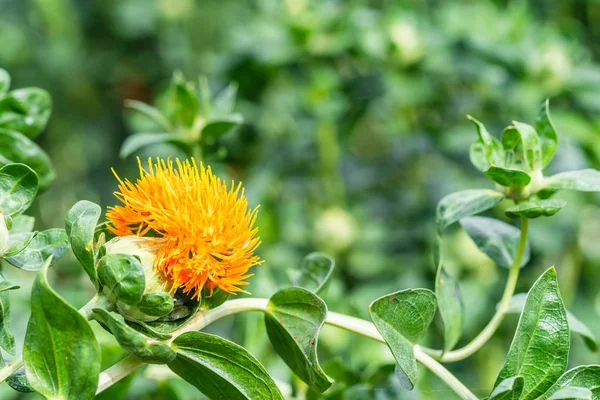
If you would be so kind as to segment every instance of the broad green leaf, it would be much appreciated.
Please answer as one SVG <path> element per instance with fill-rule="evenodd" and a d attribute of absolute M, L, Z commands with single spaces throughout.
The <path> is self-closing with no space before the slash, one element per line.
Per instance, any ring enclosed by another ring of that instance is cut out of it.
<path fill-rule="evenodd" d="M 14 336 L 12 331 L 11 316 L 11 311 L 9 294 L 9 290 L 4 290 L 0 292 L 0 347 L 13 356 L 15 353 L 15 341 Z"/>
<path fill-rule="evenodd" d="M 592 391 L 586 388 L 580 387 L 567 387 L 560 389 L 549 397 L 548 400 L 592 400 L 593 395 Z"/>
<path fill-rule="evenodd" d="M 535 124 L 535 128 L 538 134 L 541 145 L 542 157 L 542 161 L 541 168 L 545 167 L 552 159 L 558 147 L 558 136 L 550 116 L 549 109 L 549 101 L 547 98 L 542 104 L 539 110 Z"/>
<path fill-rule="evenodd" d="M 335 261 L 329 256 L 323 253 L 314 252 L 307 255 L 303 260 L 300 267 L 299 275 L 293 280 L 293 284 L 296 286 L 302 287 L 314 293 L 319 294 L 325 291 L 328 285 L 331 276 L 335 267 Z"/>
<path fill-rule="evenodd" d="M 583 338 L 584 342 L 590 351 L 597 352 L 599 348 L 598 342 L 595 336 L 587 326 L 568 310 L 566 311 L 567 319 L 571 332 L 579 335 Z M 519 293 L 512 297 L 508 308 L 506 314 L 519 314 L 522 312 L 526 298 L 526 293 Z"/>
<path fill-rule="evenodd" d="M 10 87 L 10 85 L 11 81 L 10 76 L 6 70 L 1 68 L 0 69 L 0 95 L 7 93 Z"/>
<path fill-rule="evenodd" d="M 94 263 L 94 234 L 97 223 L 101 213 L 101 208 L 97 204 L 84 200 L 78 202 L 69 210 L 65 219 L 65 229 L 69 238 L 72 250 L 94 285 L 98 288 L 97 275 Z"/>
<path fill-rule="evenodd" d="M 45 263 L 48 258 L 52 257 L 50 264 L 51 266 L 62 257 L 69 248 L 68 238 L 64 229 L 54 228 L 39 232 L 30 242 L 24 250 L 13 256 L 5 258 L 9 263 L 16 267 L 26 271 L 39 271 Z"/>
<path fill-rule="evenodd" d="M 555 394 L 564 388 L 579 387 L 589 389 L 592 393 L 592 400 L 600 400 L 600 365 L 586 365 L 574 368 L 564 373 L 548 390 L 548 391 L 538 398 L 538 400 L 548 400 Z"/>
<path fill-rule="evenodd" d="M 97 271 L 99 280 L 103 287 L 103 292 L 106 297 L 115 303 L 118 301 L 131 306 L 138 304 L 142 299 L 145 289 L 145 275 L 139 259 L 133 256 L 124 254 L 108 254 L 101 258 L 99 262 Z"/>
<path fill-rule="evenodd" d="M 283 400 L 284 398 L 271 377 L 262 365 L 244 348 L 236 344 L 214 335 L 200 332 L 188 332 L 180 336 L 173 341 L 172 346 L 177 354 L 177 358 L 168 364 L 169 368 L 185 380 L 193 385 L 210 399 L 247 400 L 251 399 L 272 400 Z"/>
<path fill-rule="evenodd" d="M 295 374 L 311 387 L 321 392 L 329 388 L 332 383 L 322 370 L 318 362 L 317 351 L 318 336 L 327 314 L 327 308 L 324 302 L 317 296 L 308 290 L 297 287 L 291 287 L 279 291 L 272 296 L 265 314 L 265 323 L 268 336 L 273 347 L 278 354 Z"/>
<path fill-rule="evenodd" d="M 460 224 L 481 251 L 493 260 L 497 264 L 502 267 L 509 268 L 513 263 L 519 246 L 520 234 L 520 230 L 513 226 L 504 222 L 491 218 L 474 216 L 476 217 L 467 217 L 460 220 Z M 530 256 L 530 250 L 529 243 L 527 242 L 520 266 L 523 267 L 529 262 Z"/>
<path fill-rule="evenodd" d="M 583 169 L 585 170 L 572 171 L 560 173 L 546 178 L 544 185 L 544 189 L 555 190 L 567 190 L 586 191 L 593 192 L 600 191 L 600 171 L 593 169 Z"/>
<path fill-rule="evenodd" d="M 566 201 L 560 200 L 550 200 L 526 201 L 518 204 L 518 205 L 505 209 L 505 215 L 511 218 L 520 217 L 524 217 L 532 219 L 542 216 L 551 216 L 555 214 L 566 205 Z"/>
<path fill-rule="evenodd" d="M 165 364 L 175 360 L 176 354 L 169 345 L 147 337 L 126 324 L 122 316 L 116 313 L 110 312 L 103 309 L 95 308 L 92 313 L 93 318 L 104 325 L 113 335 L 121 347 L 129 354 L 138 357 L 147 363 L 158 364 Z"/>
<path fill-rule="evenodd" d="M 185 81 L 181 73 L 175 73 L 168 91 L 166 101 L 166 113 L 168 118 L 173 124 L 183 126 L 188 128 L 192 127 L 199 112 L 199 102 L 192 85 Z"/>
<path fill-rule="evenodd" d="M 30 168 L 23 164 L 8 164 L 0 168 L 0 209 L 3 214 L 12 217 L 22 213 L 29 208 L 37 193 L 38 189 L 38 178 L 35 172 Z"/>
<path fill-rule="evenodd" d="M 52 103 L 51 98 L 48 92 L 39 88 L 24 88 L 11 91 L 0 103 L 0 126 L 9 129 L 17 131 L 30 138 L 34 138 L 38 136 L 46 126 L 50 116 L 52 108 Z"/>
<path fill-rule="evenodd" d="M 202 135 L 203 139 L 213 138 L 217 138 L 227 133 L 236 127 L 243 123 L 243 117 L 238 114 L 232 114 L 232 115 L 210 120 L 204 127 L 202 130 Z"/>
<path fill-rule="evenodd" d="M 519 375 L 524 377 L 524 387 L 521 399 L 526 400 L 535 399 L 546 391 L 566 369 L 570 345 L 570 332 L 566 312 L 559 292 L 555 268 L 550 268 L 538 279 L 529 292 L 517 328 L 516 332 L 504 365 L 496 381 L 495 388 L 505 379 Z"/>
<path fill-rule="evenodd" d="M 408 289 L 384 296 L 374 301 L 369 308 L 371 317 L 377 329 L 385 340 L 404 376 L 399 375 L 402 386 L 412 391 L 417 377 L 417 367 L 413 349 L 414 345 L 423 337 L 435 314 L 436 308 L 436 298 L 434 293 L 426 289 Z"/>
<path fill-rule="evenodd" d="M 504 168 L 502 167 L 492 166 L 483 173 L 490 179 L 503 186 L 510 187 L 516 187 L 521 188 L 526 186 L 531 182 L 531 177 L 525 172 L 518 169 Z"/>
<path fill-rule="evenodd" d="M 30 167 L 38 175 L 40 188 L 45 188 L 55 179 L 56 175 L 54 168 L 50 159 L 46 152 L 34 142 L 19 132 L 4 129 L 0 128 L 0 165 L 12 163 L 21 163 Z"/>
<path fill-rule="evenodd" d="M 478 132 L 479 140 L 483 147 L 485 153 L 485 157 L 487 161 L 484 170 L 494 165 L 499 166 L 504 166 L 504 157 L 502 145 L 496 138 L 490 135 L 485 127 L 481 122 L 470 116 L 466 116 L 475 126 Z M 478 164 L 482 161 L 478 156 Z"/>
<path fill-rule="evenodd" d="M 513 121 L 513 127 L 510 127 L 504 130 L 502 136 L 502 143 L 505 149 L 516 149 L 520 145 L 523 152 L 523 157 L 526 164 L 530 171 L 533 171 L 541 167 L 541 147 L 538 135 L 533 127 L 527 124 L 515 121 Z"/>
<path fill-rule="evenodd" d="M 11 234 L 16 233 L 28 233 L 33 231 L 35 221 L 34 217 L 22 214 L 17 216 L 12 219 L 12 226 L 10 230 Z"/>
<path fill-rule="evenodd" d="M 7 257 L 13 256 L 21 252 L 29 245 L 32 240 L 39 232 L 35 232 L 13 233 L 11 229 L 11 233 L 9 235 L 9 246 L 6 250 L 2 256 L 6 258 Z"/>
<path fill-rule="evenodd" d="M 34 390 L 29 383 L 27 379 L 24 366 L 12 374 L 6 381 L 9 386 L 13 389 L 17 391 L 25 393 L 34 392 Z"/>
<path fill-rule="evenodd" d="M 480 213 L 497 205 L 504 199 L 504 194 L 492 190 L 480 189 L 473 189 L 456 192 L 448 195 L 441 199 L 437 206 L 437 220 L 438 232 L 442 232 L 446 227 L 459 220 L 465 217 Z"/>
<path fill-rule="evenodd" d="M 96 391 L 101 365 L 100 349 L 90 325 L 77 310 L 62 299 L 48 284 L 46 277 L 50 259 L 38 273 L 32 288 L 31 297 L 31 314 L 26 333 L 23 354 L 27 378 L 34 389 L 41 394 L 52 399 L 93 399 Z"/>
<path fill-rule="evenodd" d="M 127 137 L 120 150 L 120 157 L 125 158 L 133 154 L 142 148 L 151 145 L 165 142 L 180 143 L 186 145 L 189 143 L 187 139 L 172 133 L 137 133 Z"/>
<path fill-rule="evenodd" d="M 163 129 L 167 131 L 171 131 L 171 125 L 167 119 L 159 110 L 152 106 L 143 102 L 135 100 L 125 100 L 124 105 L 127 107 L 137 111 L 153 120 L 156 123 Z"/>
<path fill-rule="evenodd" d="M 461 292 L 458 284 L 454 278 L 448 274 L 444 267 L 440 264 L 436 275 L 435 288 L 435 292 L 437 299 L 438 308 L 442 319 L 444 331 L 444 351 L 449 351 L 454 347 L 460 338 L 462 331 L 464 310 Z"/>
<path fill-rule="evenodd" d="M 503 380 L 498 386 L 494 388 L 488 399 L 489 400 L 519 400 L 524 386 L 524 380 L 522 376 L 517 376 Z"/>

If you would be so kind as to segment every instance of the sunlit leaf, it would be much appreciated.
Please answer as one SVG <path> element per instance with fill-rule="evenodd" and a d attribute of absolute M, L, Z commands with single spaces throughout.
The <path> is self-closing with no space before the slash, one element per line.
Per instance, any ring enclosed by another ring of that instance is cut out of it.
<path fill-rule="evenodd" d="M 38 271 L 45 263 L 48 258 L 52 256 L 50 264 L 51 266 L 62 257 L 69 248 L 68 238 L 64 229 L 54 228 L 39 232 L 31 241 L 26 248 L 16 255 L 4 258 L 12 265 L 23 270 L 30 271 Z"/>
<path fill-rule="evenodd" d="M 505 198 L 504 194 L 492 190 L 480 189 L 473 189 L 456 192 L 448 195 L 441 199 L 437 206 L 437 220 L 438 232 L 442 231 L 448 226 L 462 218 L 480 213 L 497 205 Z"/>
<path fill-rule="evenodd" d="M 2 213 L 11 217 L 20 214 L 29 208 L 37 193 L 38 189 L 38 178 L 35 172 L 30 168 L 23 164 L 8 164 L 0 168 L 0 209 Z"/>

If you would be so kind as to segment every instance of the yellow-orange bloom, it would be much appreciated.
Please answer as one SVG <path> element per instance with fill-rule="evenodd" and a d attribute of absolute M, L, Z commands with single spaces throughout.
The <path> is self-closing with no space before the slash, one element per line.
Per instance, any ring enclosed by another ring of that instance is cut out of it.
<path fill-rule="evenodd" d="M 115 174 L 119 182 L 119 191 L 114 195 L 124 204 L 109 208 L 107 215 L 110 230 L 120 236 L 143 236 L 152 231 L 161 241 L 153 267 L 169 281 L 172 292 L 181 287 L 184 293 L 190 292 L 196 297 L 200 296 L 202 288 L 207 287 L 212 292 L 216 287 L 231 293 L 243 291 L 240 287 L 249 284 L 245 280 L 253 275 L 247 273 L 251 267 L 261 262 L 254 252 L 261 240 L 256 236 L 258 229 L 254 227 L 258 209 L 249 210 L 241 183 L 228 188 L 222 180 L 214 176 L 210 167 L 198 166 L 194 160 L 182 162 L 176 160 L 176 168 L 170 158 L 166 161 L 157 158 L 155 165 L 148 159 L 148 170 L 144 169 L 139 159 L 140 177 L 134 184 L 128 180 L 123 181 Z"/>

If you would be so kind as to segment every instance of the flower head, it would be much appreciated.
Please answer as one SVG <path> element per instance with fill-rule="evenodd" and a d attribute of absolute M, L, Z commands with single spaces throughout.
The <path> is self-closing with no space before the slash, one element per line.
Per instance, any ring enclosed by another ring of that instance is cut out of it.
<path fill-rule="evenodd" d="M 180 288 L 186 293 L 199 297 L 203 288 L 208 288 L 211 292 L 217 288 L 232 293 L 243 291 L 240 287 L 248 284 L 245 280 L 253 275 L 247 273 L 251 267 L 261 262 L 254 252 L 260 242 L 254 225 L 258 209 L 249 210 L 241 183 L 228 188 L 222 180 L 214 176 L 210 167 L 198 166 L 193 159 L 183 162 L 157 159 L 155 164 L 149 158 L 147 171 L 138 158 L 140 177 L 134 184 L 128 180 L 123 181 L 115 174 L 119 182 L 119 191 L 114 194 L 124 204 L 108 208 L 107 217 L 111 231 L 120 236 L 144 236 L 150 233 L 156 237 L 156 257 L 153 262 L 155 271 L 163 275 L 169 283 L 172 292 Z"/>

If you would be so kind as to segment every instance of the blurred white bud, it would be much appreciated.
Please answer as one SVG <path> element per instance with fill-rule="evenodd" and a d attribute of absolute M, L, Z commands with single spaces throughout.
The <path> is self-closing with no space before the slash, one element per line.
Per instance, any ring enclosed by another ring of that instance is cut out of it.
<path fill-rule="evenodd" d="M 404 21 L 397 21 L 389 26 L 389 33 L 391 40 L 399 50 L 403 64 L 411 64 L 421 59 L 424 53 L 424 46 L 417 30 L 414 25 Z"/>
<path fill-rule="evenodd" d="M 330 251 L 337 252 L 345 250 L 353 243 L 357 236 L 357 227 L 354 218 L 346 211 L 337 207 L 333 207 L 324 211 L 319 217 L 316 222 L 315 228 L 316 232 L 316 238 L 318 242 L 325 250 Z"/>

